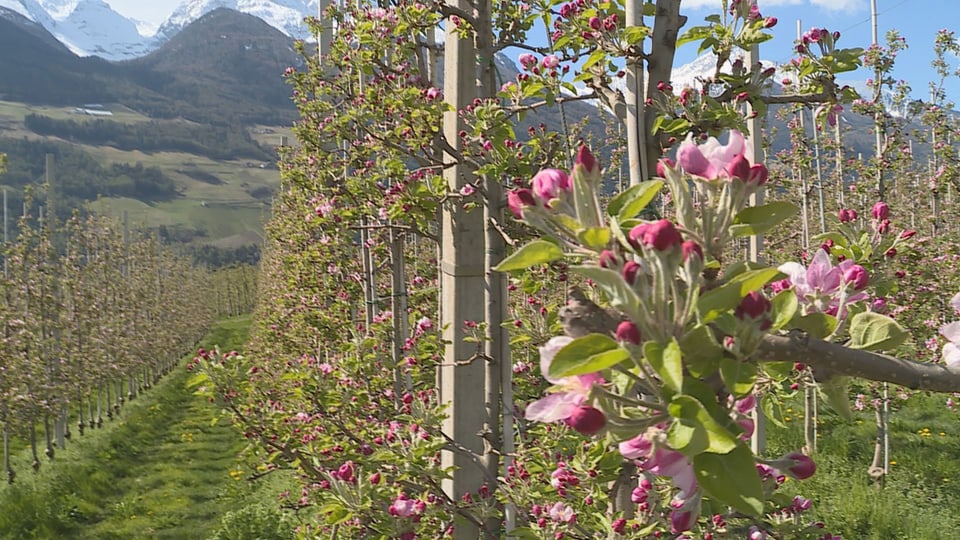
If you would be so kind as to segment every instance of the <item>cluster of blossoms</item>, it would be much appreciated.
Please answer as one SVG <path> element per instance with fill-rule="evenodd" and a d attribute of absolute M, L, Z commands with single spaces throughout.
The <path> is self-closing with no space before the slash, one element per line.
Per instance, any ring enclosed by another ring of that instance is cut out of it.
<path fill-rule="evenodd" d="M 632 214 L 604 216 L 595 197 L 600 166 L 585 147 L 581 147 L 571 173 L 555 169 L 541 170 L 527 187 L 508 192 L 508 206 L 516 218 L 550 233 L 560 246 L 582 257 L 588 250 L 597 261 L 595 266 L 570 267 L 597 282 L 623 316 L 609 330 L 606 354 L 615 346 L 618 360 L 590 370 L 559 370 L 582 342 L 570 336 L 551 337 L 539 350 L 542 377 L 553 385 L 547 395 L 527 405 L 525 418 L 546 423 L 561 422 L 586 436 L 613 435 L 621 455 L 635 464 L 641 476 L 629 497 L 646 516 L 655 509 L 669 513 L 669 529 L 676 535 L 696 528 L 705 497 L 717 499 L 717 485 L 702 485 L 697 473 L 697 456 L 706 451 L 722 456 L 743 445 L 756 428 L 751 417 L 758 401 L 749 391 L 715 402 L 682 394 L 689 384 L 682 371 L 687 352 L 678 344 L 698 328 L 705 340 L 721 340 L 713 345 L 717 355 L 745 362 L 773 326 L 773 305 L 760 287 L 741 293 L 717 337 L 698 320 L 697 310 L 707 264 L 717 261 L 731 238 L 730 227 L 749 196 L 769 180 L 765 165 L 752 163 L 742 134 L 732 131 L 726 145 L 712 138 L 699 146 L 690 138 L 679 147 L 676 163 L 664 159 L 657 168 L 670 186 L 677 219 L 639 220 Z M 796 263 L 779 268 L 790 277 L 777 285 L 777 291 L 792 289 L 805 309 L 842 314 L 846 305 L 865 299 L 868 277 L 863 267 L 847 260 L 834 267 L 825 251 L 819 252 L 808 269 Z M 813 460 L 798 451 L 774 461 L 757 463 L 758 479 L 767 473 L 780 478 L 780 471 L 802 480 L 815 472 Z M 582 228 L 619 227 L 618 218 L 630 226 L 603 242 L 583 242 Z M 692 426 L 703 421 L 720 435 L 710 444 L 677 435 Z M 551 483 L 560 493 L 577 484 L 579 478 L 563 465 L 551 474 Z M 678 347 L 677 373 L 663 367 L 671 347 Z M 552 521 L 565 521 L 568 505 L 549 513 Z M 636 389 L 617 381 L 622 374 L 634 374 Z M 696 378 L 710 375 L 709 367 L 691 367 Z M 686 177 L 691 177 L 701 204 L 695 205 Z M 668 480 L 672 488 L 668 491 L 655 488 L 658 477 Z M 616 522 L 613 529 L 624 528 L 626 522 Z"/>

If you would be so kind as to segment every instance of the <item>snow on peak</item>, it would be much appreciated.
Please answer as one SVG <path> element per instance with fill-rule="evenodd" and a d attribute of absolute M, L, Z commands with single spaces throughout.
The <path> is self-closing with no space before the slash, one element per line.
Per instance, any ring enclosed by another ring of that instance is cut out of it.
<path fill-rule="evenodd" d="M 31 21 L 41 25 L 48 29 L 56 23 L 36 0 L 0 0 L 0 7 L 6 8 L 23 16 Z"/>
<path fill-rule="evenodd" d="M 61 21 L 67 18 L 76 8 L 80 2 L 80 0 L 37 0 L 37 2 L 55 21 Z"/>
<path fill-rule="evenodd" d="M 303 20 L 307 14 L 316 13 L 317 0 L 184 0 L 168 19 L 161 25 L 157 33 L 160 39 L 168 39 L 184 27 L 209 12 L 219 8 L 228 8 L 257 17 L 289 36 L 295 38 L 307 38 L 311 35 Z"/>

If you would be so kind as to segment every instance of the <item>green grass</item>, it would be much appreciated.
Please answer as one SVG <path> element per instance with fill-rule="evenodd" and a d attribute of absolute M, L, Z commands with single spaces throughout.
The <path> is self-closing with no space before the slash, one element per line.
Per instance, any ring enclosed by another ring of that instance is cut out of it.
<path fill-rule="evenodd" d="M 867 472 L 873 457 L 876 428 L 873 410 L 856 413 L 854 422 L 846 423 L 830 411 L 822 415 L 819 427 L 818 452 L 814 457 L 819 469 L 812 478 L 802 482 L 789 481 L 782 489 L 801 494 L 815 502 L 809 518 L 825 522 L 830 531 L 847 539 L 868 540 L 904 539 L 919 540 L 953 539 L 960 528 L 960 517 L 954 510 L 960 506 L 960 425 L 956 414 L 945 409 L 945 395 L 916 395 L 905 402 L 893 399 L 900 408 L 891 414 L 890 473 L 881 486 L 868 477 Z M 770 424 L 768 434 L 769 456 L 774 457 L 803 446 L 802 425 L 802 408 L 794 406 L 795 412 L 787 431 Z"/>
<path fill-rule="evenodd" d="M 45 463 L 39 474 L 29 470 L 25 456 L 19 460 L 17 483 L 0 488 L 0 538 L 155 539 L 207 538 L 219 527 L 223 516 L 250 508 L 271 513 L 277 479 L 271 480 L 272 486 L 250 485 L 238 469 L 237 456 L 245 443 L 227 419 L 211 422 L 218 414 L 216 407 L 186 388 L 187 370 L 180 368 L 147 393 L 125 406 L 119 419 L 70 442 L 66 450 L 58 452 L 54 463 Z M 201 346 L 220 345 L 223 350 L 242 349 L 250 323 L 249 316 L 222 321 L 212 330 Z"/>

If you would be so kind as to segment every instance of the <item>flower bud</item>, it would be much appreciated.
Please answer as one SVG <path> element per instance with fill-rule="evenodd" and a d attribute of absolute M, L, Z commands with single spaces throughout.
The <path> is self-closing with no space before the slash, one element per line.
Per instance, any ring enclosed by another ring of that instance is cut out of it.
<path fill-rule="evenodd" d="M 618 341 L 630 343 L 634 345 L 639 345 L 641 340 L 640 332 L 636 324 L 630 321 L 623 321 L 618 326 L 616 330 L 616 337 Z"/>
<path fill-rule="evenodd" d="M 631 285 L 635 283 L 637 275 L 642 269 L 641 265 L 634 261 L 627 261 L 624 265 L 622 272 L 623 277 L 626 282 Z"/>
<path fill-rule="evenodd" d="M 656 172 L 659 177 L 666 177 L 666 168 L 675 168 L 676 165 L 674 161 L 668 158 L 663 158 L 658 161 L 656 167 Z"/>
<path fill-rule="evenodd" d="M 556 169 L 545 169 L 538 172 L 534 177 L 532 181 L 532 188 L 534 193 L 538 196 L 545 207 L 549 208 L 549 202 L 553 199 L 558 198 L 561 193 L 571 191 L 571 184 L 568 176 L 566 172 Z"/>
<path fill-rule="evenodd" d="M 599 165 L 597 161 L 586 145 L 581 145 L 577 153 L 574 164 L 574 168 L 578 167 L 582 167 L 587 174 L 599 174 Z"/>
<path fill-rule="evenodd" d="M 875 204 L 872 209 L 872 215 L 875 220 L 881 221 L 887 219 L 889 215 L 890 210 L 888 205 L 884 202 L 880 201 Z"/>
<path fill-rule="evenodd" d="M 735 316 L 742 320 L 748 318 L 756 320 L 762 319 L 769 313 L 772 308 L 770 301 L 759 291 L 752 291 L 745 296 L 735 311 Z"/>
<path fill-rule="evenodd" d="M 606 421 L 603 412 L 591 406 L 581 406 L 574 410 L 570 416 L 565 419 L 565 423 L 578 432 L 585 435 L 592 435 L 600 431 L 605 425 Z"/>
<path fill-rule="evenodd" d="M 603 250 L 599 257 L 599 265 L 603 268 L 614 268 L 620 265 L 619 259 L 616 254 L 609 250 Z"/>
<path fill-rule="evenodd" d="M 858 291 L 863 290 L 869 284 L 869 278 L 866 270 L 861 266 L 855 264 L 844 270 L 844 281 Z"/>
<path fill-rule="evenodd" d="M 681 247 L 682 257 L 685 262 L 692 256 L 696 256 L 702 261 L 704 257 L 702 248 L 697 242 L 690 240 L 682 242 Z"/>
<path fill-rule="evenodd" d="M 679 232 L 670 220 L 662 219 L 655 222 L 649 223 L 642 223 L 634 227 L 630 232 L 628 236 L 630 243 L 636 248 L 644 247 L 653 249 L 661 252 L 669 250 L 678 246 L 683 242 Z"/>
<path fill-rule="evenodd" d="M 530 207 L 536 206 L 536 201 L 531 190 L 524 188 L 509 191 L 507 195 L 508 205 L 510 210 L 517 219 L 523 219 L 523 208 Z"/>
<path fill-rule="evenodd" d="M 811 477 L 816 471 L 816 466 L 813 460 L 808 456 L 800 452 L 791 452 L 780 460 L 788 462 L 786 472 L 798 480 L 803 480 Z"/>

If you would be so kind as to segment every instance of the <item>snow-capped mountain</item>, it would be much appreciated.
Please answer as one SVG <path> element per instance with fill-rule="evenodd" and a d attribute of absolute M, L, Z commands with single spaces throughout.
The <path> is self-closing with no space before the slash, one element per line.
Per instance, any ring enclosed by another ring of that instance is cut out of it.
<path fill-rule="evenodd" d="M 255 16 L 293 38 L 307 39 L 311 37 L 309 30 L 303 22 L 305 16 L 317 13 L 318 0 L 184 0 L 159 27 L 124 16 L 114 10 L 103 0 L 0 0 L 0 8 L 7 8 L 42 26 L 78 56 L 99 56 L 108 60 L 127 60 L 148 54 L 171 38 L 187 25 L 217 8 L 227 8 Z"/>
<path fill-rule="evenodd" d="M 185 0 L 161 26 L 157 32 L 156 37 L 161 43 L 179 32 L 183 27 L 216 8 L 227 8 L 258 17 L 291 37 L 297 39 L 305 39 L 310 37 L 309 29 L 303 22 L 304 17 L 310 14 L 317 15 L 317 0 Z"/>
<path fill-rule="evenodd" d="M 137 22 L 118 13 L 102 0 L 0 0 L 0 7 L 5 7 L 20 14 L 43 27 L 78 56 L 89 56 L 96 55 L 109 60 L 125 60 L 146 54 L 154 47 L 152 38 L 141 34 L 138 30 Z"/>

